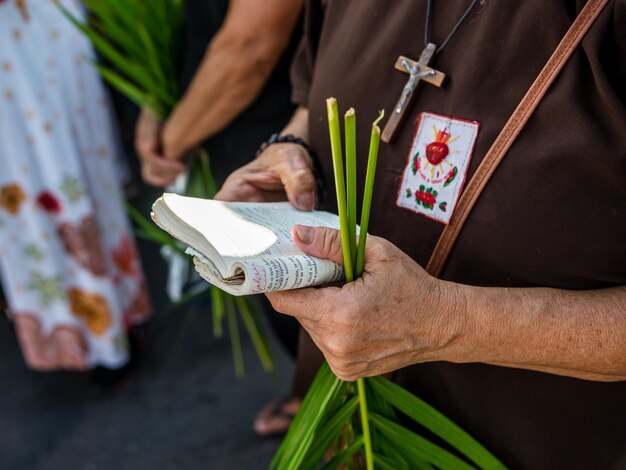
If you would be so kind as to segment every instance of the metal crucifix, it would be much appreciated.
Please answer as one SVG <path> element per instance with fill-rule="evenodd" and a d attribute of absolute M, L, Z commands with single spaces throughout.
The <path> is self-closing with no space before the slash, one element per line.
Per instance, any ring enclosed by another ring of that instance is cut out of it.
<path fill-rule="evenodd" d="M 395 66 L 396 69 L 409 74 L 409 78 L 403 89 L 402 93 L 381 134 L 381 139 L 387 143 L 391 143 L 395 138 L 414 100 L 418 86 L 423 81 L 441 87 L 446 76 L 445 74 L 428 66 L 432 60 L 436 50 L 435 44 L 429 43 L 422 52 L 419 61 L 416 62 L 404 56 L 400 56 L 397 60 Z"/>

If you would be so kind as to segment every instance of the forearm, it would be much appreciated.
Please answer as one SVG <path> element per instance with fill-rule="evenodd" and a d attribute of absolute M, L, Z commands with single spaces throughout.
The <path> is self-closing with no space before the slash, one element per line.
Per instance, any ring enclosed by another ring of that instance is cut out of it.
<path fill-rule="evenodd" d="M 309 142 L 308 127 L 309 112 L 307 108 L 299 106 L 292 117 L 289 122 L 281 132 L 282 135 L 290 134 L 295 136 L 303 140 L 308 143 Z"/>
<path fill-rule="evenodd" d="M 529 369 L 591 380 L 611 381 L 626 380 L 626 287 L 613 288 L 590 291 L 571 291 L 541 288 L 525 289 L 481 288 L 466 286 L 456 286 L 457 305 L 461 306 L 456 313 L 464 319 L 462 328 L 455 340 L 451 342 L 451 360 L 458 362 L 481 362 L 512 367 Z"/>
<path fill-rule="evenodd" d="M 270 2 L 275 4 L 255 6 L 246 1 L 232 2 L 229 14 L 223 26 L 210 43 L 202 63 L 183 98 L 172 114 L 165 127 L 163 139 L 167 157 L 178 156 L 226 127 L 252 103 L 259 95 L 288 44 L 300 10 L 299 1 L 280 1 Z M 267 18 L 262 17 L 271 15 L 266 10 L 278 11 Z M 249 10 L 263 7 L 261 12 Z"/>

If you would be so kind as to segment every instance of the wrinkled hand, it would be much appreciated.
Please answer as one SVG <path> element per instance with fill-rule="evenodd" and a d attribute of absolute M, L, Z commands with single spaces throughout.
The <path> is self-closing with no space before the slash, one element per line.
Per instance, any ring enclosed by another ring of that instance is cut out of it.
<path fill-rule="evenodd" d="M 181 161 L 174 159 L 166 159 L 161 153 L 161 133 L 162 125 L 148 110 L 142 110 L 140 114 L 136 125 L 135 146 L 136 151 L 140 159 L 142 176 L 145 182 L 155 186 L 166 187 L 173 183 L 177 176 L 181 173 L 187 170 L 187 166 Z"/>
<path fill-rule="evenodd" d="M 296 317 L 323 353 L 334 373 L 341 379 L 352 381 L 360 377 L 380 375 L 415 363 L 438 360 L 451 360 L 456 341 L 464 327 L 463 305 L 453 283 L 444 282 L 430 276 L 415 262 L 391 243 L 381 238 L 368 236 L 365 258 L 365 271 L 362 277 L 341 287 L 308 288 L 266 294 L 276 310 Z M 320 227 L 294 226 L 293 237 L 299 248 L 307 254 L 343 264 L 339 231 Z"/>
<path fill-rule="evenodd" d="M 271 145 L 256 159 L 232 173 L 214 198 L 229 201 L 256 202 L 272 202 L 289 200 L 293 206 L 301 210 L 311 210 L 315 207 L 317 195 L 316 182 L 313 174 L 311 160 L 306 150 L 301 145 L 290 143 L 280 143 Z"/>

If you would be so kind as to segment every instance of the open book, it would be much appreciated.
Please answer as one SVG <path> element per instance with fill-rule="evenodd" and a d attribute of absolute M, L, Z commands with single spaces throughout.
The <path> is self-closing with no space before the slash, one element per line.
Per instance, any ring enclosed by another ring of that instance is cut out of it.
<path fill-rule="evenodd" d="M 166 193 L 152 205 L 152 218 L 157 225 L 188 246 L 187 253 L 193 255 L 195 268 L 205 280 L 234 295 L 244 295 L 297 288 L 334 282 L 344 278 L 343 268 L 335 262 L 312 257 L 303 253 L 292 241 L 291 228 L 296 224 L 339 228 L 339 219 L 337 215 L 322 211 L 304 212 L 296 210 L 288 203 L 254 203 L 226 202 L 195 198 Z"/>

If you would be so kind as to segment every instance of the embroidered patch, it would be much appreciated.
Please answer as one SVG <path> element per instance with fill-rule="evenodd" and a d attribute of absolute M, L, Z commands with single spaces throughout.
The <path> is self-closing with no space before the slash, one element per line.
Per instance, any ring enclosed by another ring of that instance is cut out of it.
<path fill-rule="evenodd" d="M 398 195 L 397 202 L 398 206 L 447 224 L 451 217 L 463 186 L 479 128 L 480 123 L 428 113 L 421 113 Z"/>

